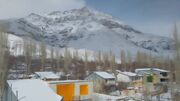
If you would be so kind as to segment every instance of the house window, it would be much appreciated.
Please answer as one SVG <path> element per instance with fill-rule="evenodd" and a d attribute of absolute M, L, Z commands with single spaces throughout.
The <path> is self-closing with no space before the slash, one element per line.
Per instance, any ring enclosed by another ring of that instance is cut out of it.
<path fill-rule="evenodd" d="M 165 72 L 161 72 L 160 74 L 165 77 L 169 75 Z"/>
<path fill-rule="evenodd" d="M 160 82 L 168 82 L 168 79 L 162 78 L 161 77 Z"/>
<path fill-rule="evenodd" d="M 80 85 L 80 95 L 88 95 L 88 85 Z"/>

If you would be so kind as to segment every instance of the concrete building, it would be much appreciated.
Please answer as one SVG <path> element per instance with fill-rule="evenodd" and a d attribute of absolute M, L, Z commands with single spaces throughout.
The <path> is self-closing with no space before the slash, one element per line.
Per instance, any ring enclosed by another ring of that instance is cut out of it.
<path fill-rule="evenodd" d="M 170 76 L 169 75 L 169 71 L 161 69 L 155 68 L 142 68 L 140 69 L 136 69 L 135 71 L 138 75 L 142 75 L 142 76 L 150 74 L 153 75 L 153 82 L 156 83 L 165 83 L 169 81 Z"/>
<path fill-rule="evenodd" d="M 118 72 L 117 77 L 117 81 L 120 82 L 133 82 L 131 81 L 142 79 L 142 76 L 135 74 L 137 73 L 129 72 Z"/>
<path fill-rule="evenodd" d="M 9 80 L 7 81 L 8 85 L 6 95 L 7 95 L 6 97 L 6 101 L 62 101 L 63 99 L 62 97 L 58 95 L 54 92 L 53 91 L 48 85 L 47 83 L 41 80 L 37 79 L 29 79 L 25 80 Z"/>
<path fill-rule="evenodd" d="M 98 83 L 102 83 L 106 85 L 115 85 L 116 82 L 115 77 L 115 76 L 106 72 L 101 72 L 97 71 L 99 72 L 94 72 L 87 77 L 86 76 L 86 80 L 90 80 L 93 81 L 94 85 L 96 85 Z"/>
<path fill-rule="evenodd" d="M 54 92 L 55 92 L 59 95 L 64 97 L 64 101 L 91 101 L 93 90 L 93 82 L 91 82 L 84 80 L 66 80 L 62 81 L 49 81 L 48 83 L 50 87 L 51 88 L 52 88 Z"/>
<path fill-rule="evenodd" d="M 94 72 L 87 77 L 86 76 L 86 80 L 92 81 L 93 83 L 93 85 L 94 91 L 100 93 L 98 92 L 102 92 L 104 88 L 102 87 L 107 86 L 112 86 L 116 84 L 116 81 L 114 76 L 113 75 L 106 72 L 101 72 L 97 71 L 99 72 Z"/>

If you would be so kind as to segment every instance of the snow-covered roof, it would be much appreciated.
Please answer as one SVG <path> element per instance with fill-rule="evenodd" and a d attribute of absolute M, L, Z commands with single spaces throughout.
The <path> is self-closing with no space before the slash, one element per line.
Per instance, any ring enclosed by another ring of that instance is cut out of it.
<path fill-rule="evenodd" d="M 148 71 L 152 70 L 162 72 L 169 72 L 169 71 L 161 69 L 155 68 L 142 68 L 140 69 L 136 69 L 135 72 L 142 71 Z"/>
<path fill-rule="evenodd" d="M 90 82 L 87 80 L 62 80 L 60 81 L 51 81 L 47 82 L 50 84 L 63 83 L 77 83 L 82 82 L 80 83 L 85 82 Z"/>
<path fill-rule="evenodd" d="M 105 79 L 115 79 L 115 77 L 113 75 L 106 72 L 102 72 L 98 71 L 99 72 L 94 72 L 95 74 Z"/>
<path fill-rule="evenodd" d="M 58 95 L 54 92 L 53 91 L 52 89 L 48 87 L 47 83 L 43 82 L 45 81 L 34 79 L 27 79 L 25 80 L 9 80 L 7 81 L 9 85 L 9 87 L 12 87 L 12 91 L 16 96 L 16 92 L 18 92 L 18 99 L 21 101 L 61 101 L 62 97 Z"/>
<path fill-rule="evenodd" d="M 56 75 L 60 77 L 66 74 L 63 72 L 56 72 Z"/>
<path fill-rule="evenodd" d="M 132 72 L 121 72 L 124 74 L 128 76 L 132 76 L 130 77 L 134 76 L 137 76 L 137 74 Z"/>
<path fill-rule="evenodd" d="M 55 73 L 51 72 L 35 72 L 36 76 L 37 75 L 42 79 L 59 79 L 59 75 L 58 77 Z"/>
<path fill-rule="evenodd" d="M 119 73 L 117 76 L 117 81 L 120 82 L 130 82 L 131 81 L 129 77 L 126 75 Z"/>

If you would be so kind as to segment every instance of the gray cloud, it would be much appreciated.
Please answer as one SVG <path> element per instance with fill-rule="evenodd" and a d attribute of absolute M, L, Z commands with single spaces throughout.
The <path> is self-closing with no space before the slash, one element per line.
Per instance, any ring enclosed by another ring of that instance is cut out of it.
<path fill-rule="evenodd" d="M 61 11 L 75 8 L 79 8 L 85 5 L 85 1 L 83 0 L 0 0 L 0 19 L 5 19 L 18 17 L 22 17 L 27 15 L 31 13 L 36 13 L 41 14 L 48 13 L 52 11 L 56 11 L 59 10 Z"/>

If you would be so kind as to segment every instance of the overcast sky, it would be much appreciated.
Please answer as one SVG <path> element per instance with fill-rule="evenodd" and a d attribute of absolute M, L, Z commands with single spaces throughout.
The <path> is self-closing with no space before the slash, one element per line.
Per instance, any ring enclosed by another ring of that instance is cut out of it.
<path fill-rule="evenodd" d="M 67 10 L 75 8 L 80 8 L 86 5 L 84 0 L 0 0 L 0 19 L 12 18 L 13 17 L 21 17 L 26 16 L 31 13 L 35 13 L 42 14 L 48 13 L 52 11 L 62 10 Z"/>
<path fill-rule="evenodd" d="M 161 35 L 162 36 L 170 36 L 170 34 L 172 30 L 173 25 L 175 22 L 180 20 L 180 0 L 0 0 L 0 19 L 4 19 L 18 17 L 22 17 L 27 15 L 31 13 L 36 13 L 43 14 L 48 13 L 52 11 L 63 10 L 67 10 L 75 8 L 80 8 L 86 5 L 99 11 L 103 12 L 108 13 L 129 25 L 130 25 L 137 29 L 144 32 Z"/>

